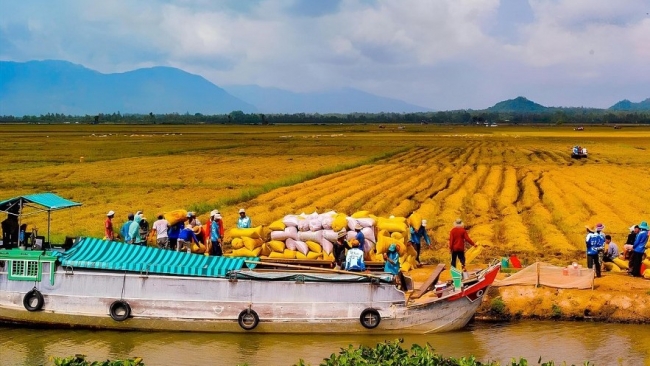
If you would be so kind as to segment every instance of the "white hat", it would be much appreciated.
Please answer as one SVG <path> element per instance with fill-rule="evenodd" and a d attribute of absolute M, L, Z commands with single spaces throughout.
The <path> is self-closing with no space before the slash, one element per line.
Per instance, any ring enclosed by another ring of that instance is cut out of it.
<path fill-rule="evenodd" d="M 110 210 L 107 214 L 106 216 L 114 216 L 115 212 L 112 210 Z"/>
<path fill-rule="evenodd" d="M 194 215 L 193 212 L 189 211 L 191 212 L 188 212 L 186 216 L 188 217 L 186 218 L 189 218 L 193 216 Z"/>
<path fill-rule="evenodd" d="M 427 226 L 427 220 L 422 219 L 424 220 L 421 221 L 421 225 L 425 227 Z"/>
<path fill-rule="evenodd" d="M 239 211 L 240 215 L 242 213 L 245 213 L 245 209 L 244 208 L 240 208 Z"/>
<path fill-rule="evenodd" d="M 217 212 L 214 216 L 215 219 L 222 219 L 222 216 L 218 213 Z"/>
<path fill-rule="evenodd" d="M 137 216 L 138 215 L 142 215 L 142 211 L 137 211 L 135 215 Z"/>
<path fill-rule="evenodd" d="M 463 222 L 461 218 L 457 218 L 454 223 L 455 226 L 458 227 L 464 227 Z"/>
<path fill-rule="evenodd" d="M 210 217 L 212 217 L 217 214 L 218 214 L 218 211 L 216 210 L 212 210 L 210 213 Z"/>

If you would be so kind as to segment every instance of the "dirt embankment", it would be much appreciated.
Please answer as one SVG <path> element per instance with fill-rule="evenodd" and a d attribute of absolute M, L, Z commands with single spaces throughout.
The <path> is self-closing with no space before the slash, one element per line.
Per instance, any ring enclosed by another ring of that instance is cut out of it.
<path fill-rule="evenodd" d="M 635 278 L 619 273 L 606 273 L 600 278 L 595 278 L 594 290 L 559 289 L 546 287 L 520 286 L 491 287 L 477 313 L 477 318 L 484 320 L 533 319 L 581 320 L 636 323 L 650 323 L 650 280 Z M 423 282 L 431 270 L 428 265 L 408 273 L 417 282 Z M 448 272 L 441 280 L 448 281 Z M 500 274 L 498 278 L 503 278 L 504 274 Z"/>

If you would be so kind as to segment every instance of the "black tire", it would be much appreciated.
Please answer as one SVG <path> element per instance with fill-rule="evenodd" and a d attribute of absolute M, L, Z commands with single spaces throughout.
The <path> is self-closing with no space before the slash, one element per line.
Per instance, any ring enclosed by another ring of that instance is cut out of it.
<path fill-rule="evenodd" d="M 33 289 L 24 296 L 23 300 L 23 304 L 26 309 L 31 312 L 37 311 L 41 310 L 44 304 L 44 299 L 41 293 L 37 289 Z"/>
<path fill-rule="evenodd" d="M 241 328 L 248 331 L 254 329 L 259 323 L 259 316 L 255 311 L 250 309 L 246 309 L 241 312 L 238 317 L 238 322 Z"/>
<path fill-rule="evenodd" d="M 362 326 L 368 329 L 372 329 L 376 328 L 379 324 L 381 320 L 381 316 L 377 310 L 370 308 L 368 308 L 361 312 L 360 321 Z"/>
<path fill-rule="evenodd" d="M 116 321 L 123 321 L 127 319 L 131 314 L 131 310 L 130 306 L 127 301 L 121 300 L 117 300 L 112 303 L 109 308 L 109 313 L 112 319 Z"/>

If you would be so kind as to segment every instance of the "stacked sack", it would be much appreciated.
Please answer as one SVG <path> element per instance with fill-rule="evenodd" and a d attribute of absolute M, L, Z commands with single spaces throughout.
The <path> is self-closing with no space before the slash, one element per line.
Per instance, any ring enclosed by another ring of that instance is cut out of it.
<path fill-rule="evenodd" d="M 380 259 L 376 259 L 376 253 L 375 249 L 377 241 L 375 224 L 376 224 L 377 217 L 371 214 L 367 211 L 359 211 L 346 218 L 346 224 L 344 228 L 338 231 L 347 230 L 346 239 L 349 243 L 353 240 L 355 240 L 357 235 L 356 228 L 359 227 L 365 238 L 364 243 L 359 243 L 363 249 L 365 254 L 365 260 L 376 260 L 383 261 L 383 257 Z"/>
<path fill-rule="evenodd" d="M 383 254 L 386 253 L 390 244 L 396 244 L 399 255 L 400 267 L 401 271 L 406 272 L 417 267 L 417 263 L 416 259 L 417 253 L 414 247 L 406 244 L 409 238 L 407 219 L 403 217 L 391 217 L 387 218 L 378 218 L 377 225 L 378 232 L 377 237 L 377 243 L 375 260 L 379 260 L 383 261 Z M 411 222 L 416 230 L 420 227 L 422 219 L 418 214 L 413 214 L 408 221 Z"/>
<path fill-rule="evenodd" d="M 234 228 L 230 230 L 230 235 L 232 238 L 231 245 L 233 249 L 232 256 L 235 257 L 257 257 L 262 254 L 264 241 L 263 239 L 264 235 L 264 231 L 262 225 L 254 228 Z"/>

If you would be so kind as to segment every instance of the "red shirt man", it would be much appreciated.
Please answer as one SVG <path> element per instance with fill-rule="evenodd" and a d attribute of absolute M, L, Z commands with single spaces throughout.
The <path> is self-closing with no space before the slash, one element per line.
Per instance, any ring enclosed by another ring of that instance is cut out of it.
<path fill-rule="evenodd" d="M 465 268 L 465 242 L 469 243 L 470 245 L 475 246 L 475 244 L 469 236 L 465 228 L 461 219 L 460 218 L 455 221 L 454 226 L 450 233 L 449 246 L 452 255 L 452 259 L 451 263 L 454 268 L 456 265 L 456 259 L 459 259 L 464 272 Z"/>
<path fill-rule="evenodd" d="M 108 240 L 112 240 L 114 239 L 114 235 L 112 222 L 112 218 L 113 218 L 115 213 L 112 210 L 107 213 L 107 217 L 105 223 L 105 236 Z"/>

